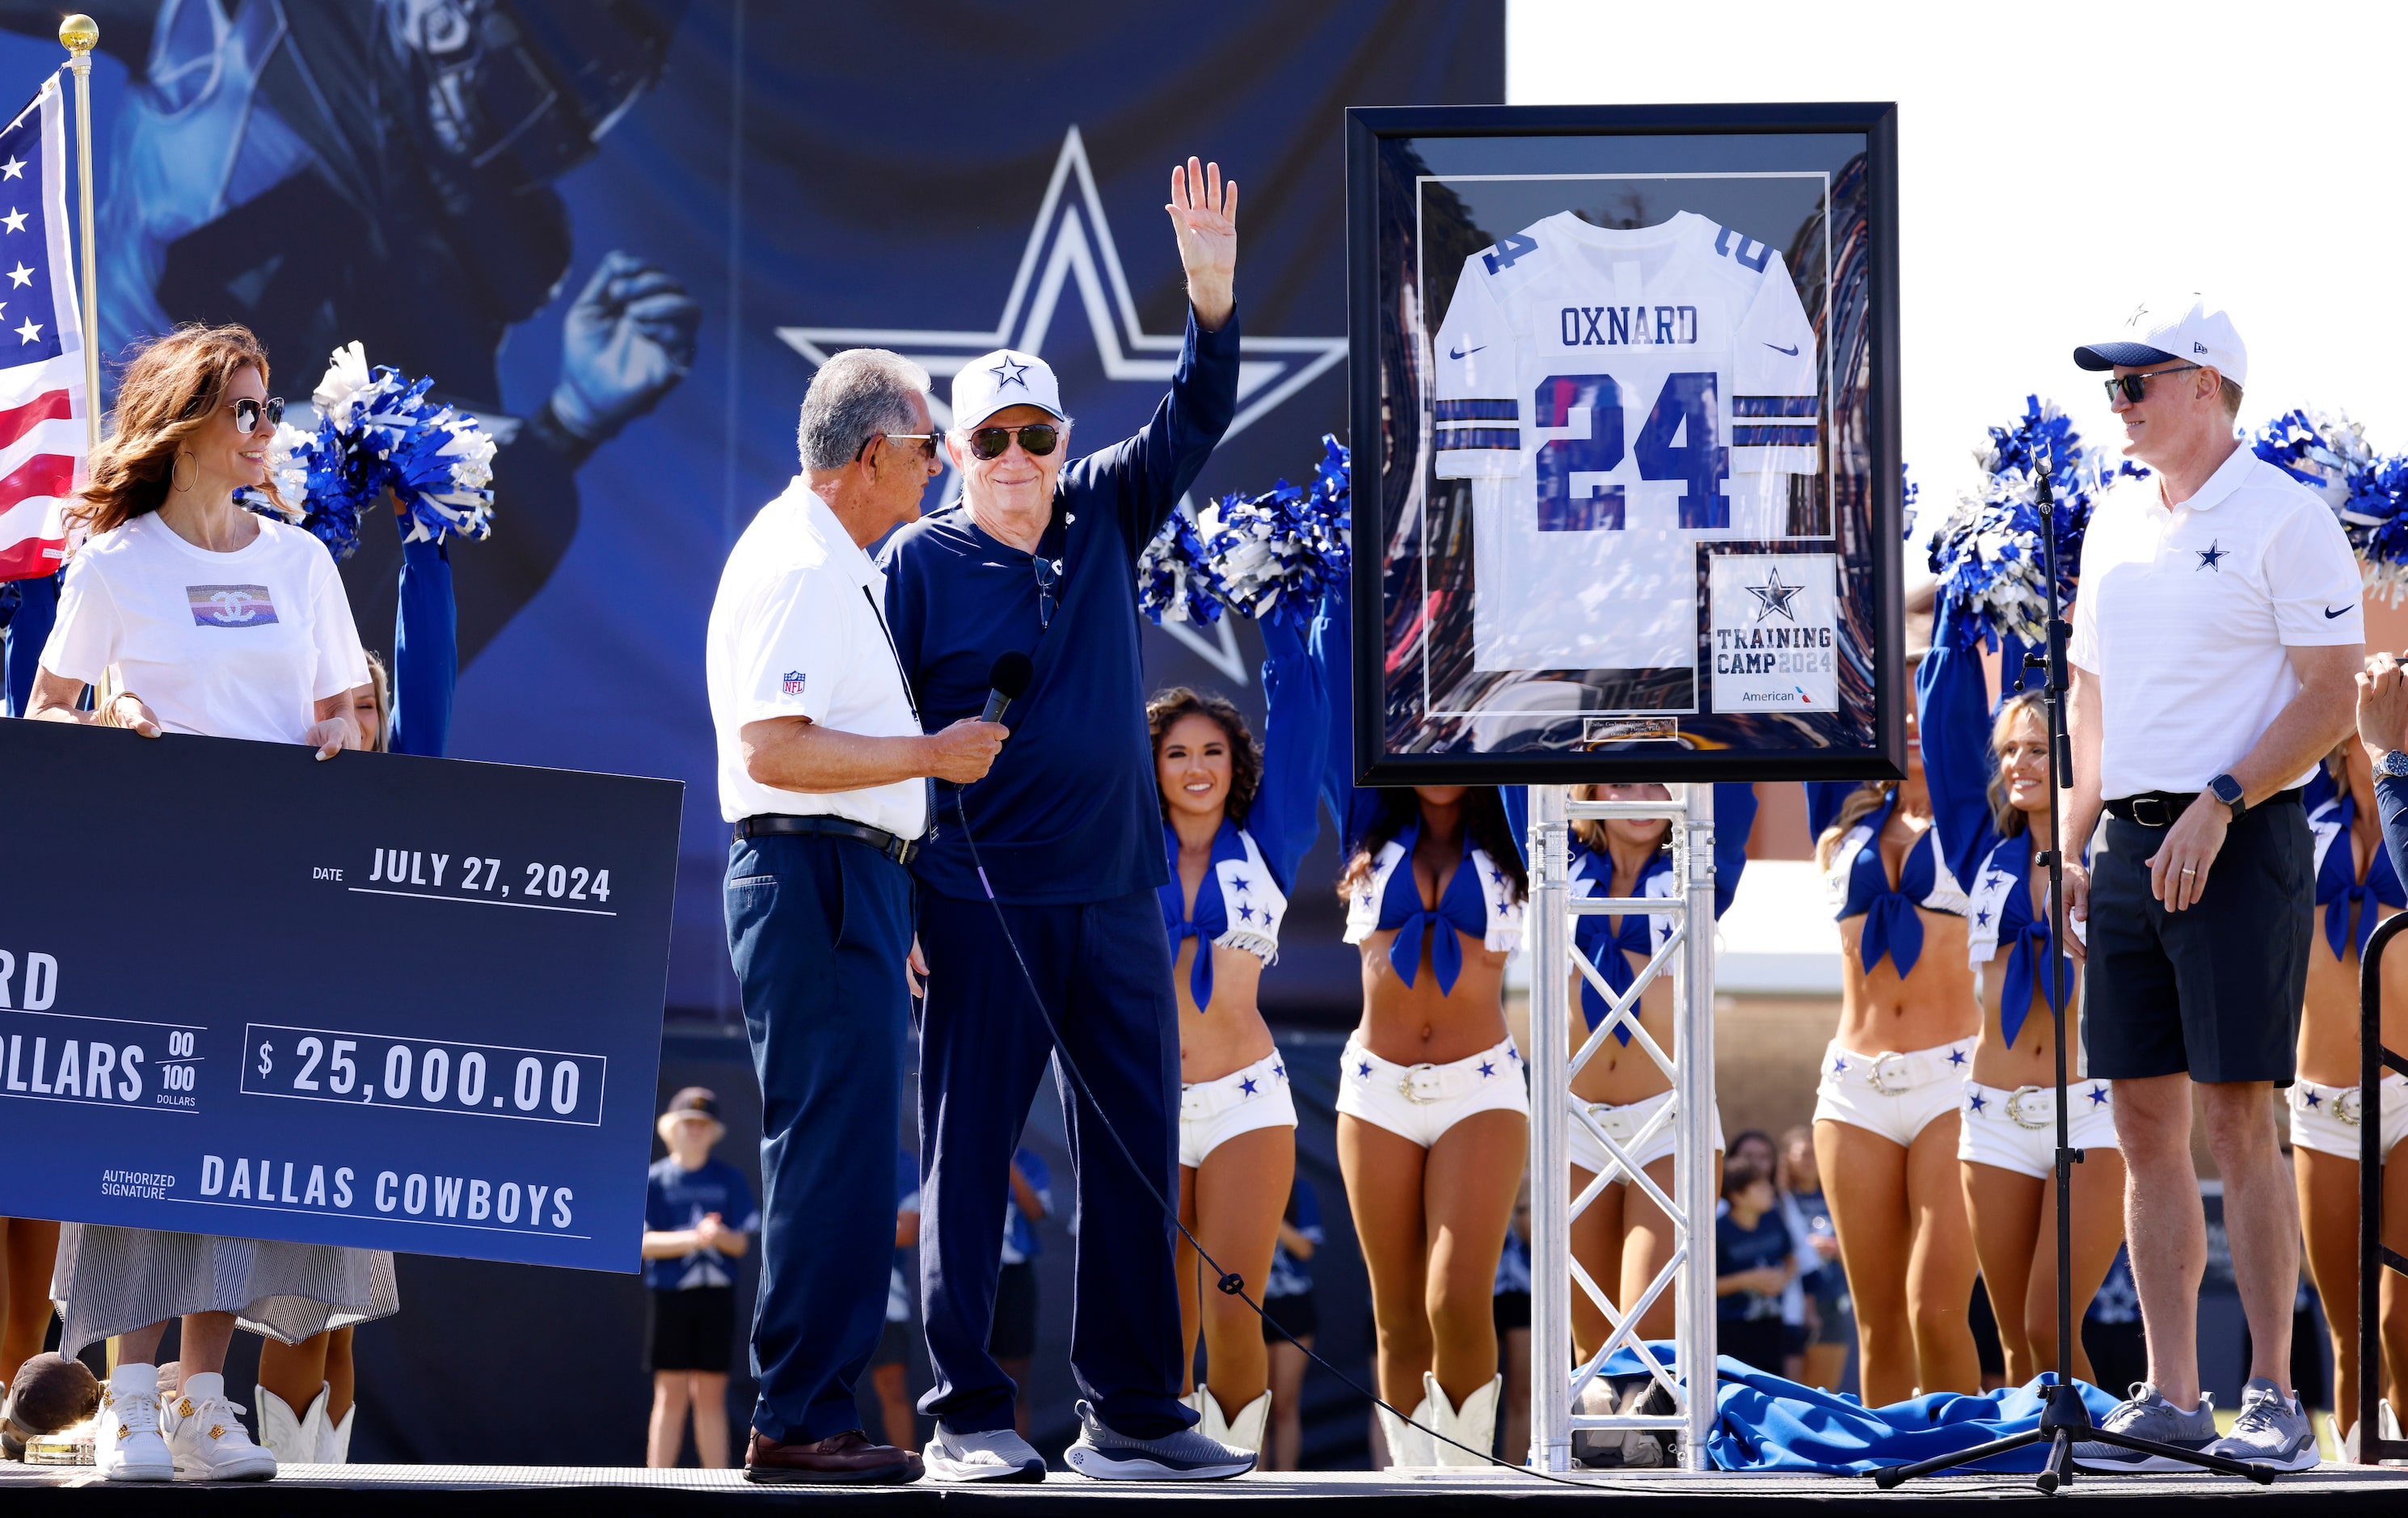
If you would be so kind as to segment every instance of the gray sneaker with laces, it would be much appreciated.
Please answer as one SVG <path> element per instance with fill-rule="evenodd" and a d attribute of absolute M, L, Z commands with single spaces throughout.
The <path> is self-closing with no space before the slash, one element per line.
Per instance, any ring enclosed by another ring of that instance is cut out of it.
<path fill-rule="evenodd" d="M 922 1453 L 927 1478 L 938 1482 L 1041 1482 L 1046 1477 L 1045 1460 L 1010 1427 L 986 1431 L 956 1432 L 939 1423 L 935 1435 Z"/>
<path fill-rule="evenodd" d="M 2208 1452 L 2233 1460 L 2262 1463 L 2288 1472 L 2311 1468 L 2320 1464 L 2320 1452 L 2312 1421 L 2299 1402 L 2265 1378 L 2253 1378 L 2244 1386 L 2241 1408 L 2231 1432 L 2208 1446 Z"/>
<path fill-rule="evenodd" d="M 1137 1439 L 1117 1432 L 1103 1425 L 1090 1403 L 1082 1399 L 1076 1404 L 1082 1430 L 1065 1454 L 1065 1461 L 1079 1474 L 1096 1480 L 1146 1481 L 1199 1481 L 1230 1479 L 1254 1468 L 1255 1454 L 1209 1438 L 1190 1427 L 1154 1439 Z"/>
<path fill-rule="evenodd" d="M 2100 1425 L 2103 1429 L 2188 1450 L 2204 1450 L 2217 1439 L 2212 1399 L 2203 1395 L 2196 1410 L 2179 1410 L 2164 1398 L 2154 1384 L 2144 1382 L 2133 1383 L 2130 1397 L 2109 1413 Z M 2171 1458 L 2095 1441 L 2077 1441 L 2071 1448 L 2072 1458 L 2086 1467 L 2111 1471 L 2176 1471 L 2195 1468 Z"/>

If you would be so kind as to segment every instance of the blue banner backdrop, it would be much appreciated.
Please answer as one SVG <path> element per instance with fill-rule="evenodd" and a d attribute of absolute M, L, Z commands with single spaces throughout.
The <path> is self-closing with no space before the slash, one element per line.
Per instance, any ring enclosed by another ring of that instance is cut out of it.
<path fill-rule="evenodd" d="M 627 1271 L 638 1261 L 680 800 L 675 782 L 354 752 L 321 764 L 308 747 L 0 722 L 0 771 L 19 799 L 9 828 L 13 858 L 45 865 L 0 872 L 0 1129 L 29 1162 L 0 1169 L 0 1214 Z"/>
<path fill-rule="evenodd" d="M 452 752 L 471 758 L 679 777 L 688 784 L 670 1006 L 725 1018 L 736 1009 L 718 907 L 724 848 L 702 678 L 703 624 L 727 545 L 793 473 L 796 409 L 817 363 L 845 345 L 889 345 L 946 378 L 958 360 L 1009 341 L 1055 364 L 1082 440 L 1097 447 L 1133 431 L 1163 391 L 1182 326 L 1182 279 L 1163 206 L 1172 162 L 1211 157 L 1240 182 L 1245 366 L 1240 415 L 1197 496 L 1308 474 L 1323 432 L 1344 432 L 1341 108 L 1349 104 L 1498 101 L 1503 89 L 1501 7 L 1485 3 L 1240 3 L 1190 13 L 1083 1 L 1037 10 L 960 2 L 911 11 L 709 0 L 122 0 L 88 4 L 103 32 L 94 73 L 104 354 L 174 320 L 244 321 L 268 343 L 279 394 L 306 396 L 335 344 L 348 340 L 488 417 L 501 447 L 493 538 L 453 546 L 464 663 Z M 1259 713 L 1253 630 L 1146 635 L 1153 677 L 1226 688 Z M 1354 963 L 1317 889 L 1265 998 L 1351 1001 Z M 55 7 L 0 0 L 0 73 L 28 92 L 60 60 Z M 365 635 L 390 647 L 398 555 L 394 536 L 375 523 L 345 573 Z"/>

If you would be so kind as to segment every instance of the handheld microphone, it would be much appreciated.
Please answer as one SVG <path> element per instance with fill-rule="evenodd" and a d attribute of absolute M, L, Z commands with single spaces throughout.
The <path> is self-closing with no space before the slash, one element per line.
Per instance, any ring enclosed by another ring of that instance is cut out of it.
<path fill-rule="evenodd" d="M 982 722 L 999 723 L 1010 703 L 1024 695 L 1033 677 L 1033 666 L 1028 654 L 1018 651 L 1008 651 L 997 657 L 991 667 L 990 678 L 991 693 L 982 715 Z"/>

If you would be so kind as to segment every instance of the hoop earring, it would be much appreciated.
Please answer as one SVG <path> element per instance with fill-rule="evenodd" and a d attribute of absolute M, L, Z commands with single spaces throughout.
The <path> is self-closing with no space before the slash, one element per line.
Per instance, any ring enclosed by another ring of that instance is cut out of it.
<path fill-rule="evenodd" d="M 194 488 L 194 482 L 180 482 L 177 466 L 190 461 L 193 466 L 192 473 L 196 482 L 197 467 L 196 458 L 190 453 L 179 451 L 171 459 L 170 483 L 172 490 L 178 493 L 188 493 Z"/>

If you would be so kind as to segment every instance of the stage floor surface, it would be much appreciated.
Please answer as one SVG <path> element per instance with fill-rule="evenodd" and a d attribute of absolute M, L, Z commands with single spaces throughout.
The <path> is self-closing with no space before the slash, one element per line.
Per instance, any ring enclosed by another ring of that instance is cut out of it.
<path fill-rule="evenodd" d="M 921 1513 L 964 1518 L 970 1507 L 993 1507 L 992 1518 L 1109 1518 L 1105 1507 L 1182 1500 L 1245 1508 L 1250 1518 L 1312 1502 L 1326 1511 L 1345 1504 L 1428 1515 L 1500 1511 L 1506 1504 L 1574 1503 L 1610 1496 L 1620 1518 L 1742 1512 L 1742 1504 L 1792 1503 L 1825 1518 L 1914 1504 L 1917 1514 L 1970 1513 L 2005 1498 L 2137 1516 L 2205 1502 L 2313 1504 L 2319 1518 L 2408 1511 L 2408 1470 L 2329 1465 L 2259 1487 L 2238 1479 L 2172 1475 L 2084 1477 L 2057 1497 L 2042 1497 L 2027 1476 L 1950 1476 L 1883 1494 L 1868 1479 L 1769 1474 L 1598 1473 L 1558 1483 L 1507 1470 L 1401 1477 L 1371 1472 L 1258 1475 L 1215 1483 L 1103 1483 L 1055 1471 L 1041 1484 L 861 1488 L 752 1485 L 737 1472 L 565 1467 L 366 1466 L 292 1468 L 270 1483 L 140 1485 L 99 1482 L 89 1469 L 0 1465 L 0 1500 L 11 1513 L 64 1509 L 158 1511 L 182 1500 L 252 1512 L 505 1514 L 698 1513 L 843 1508 L 896 1518 Z"/>

